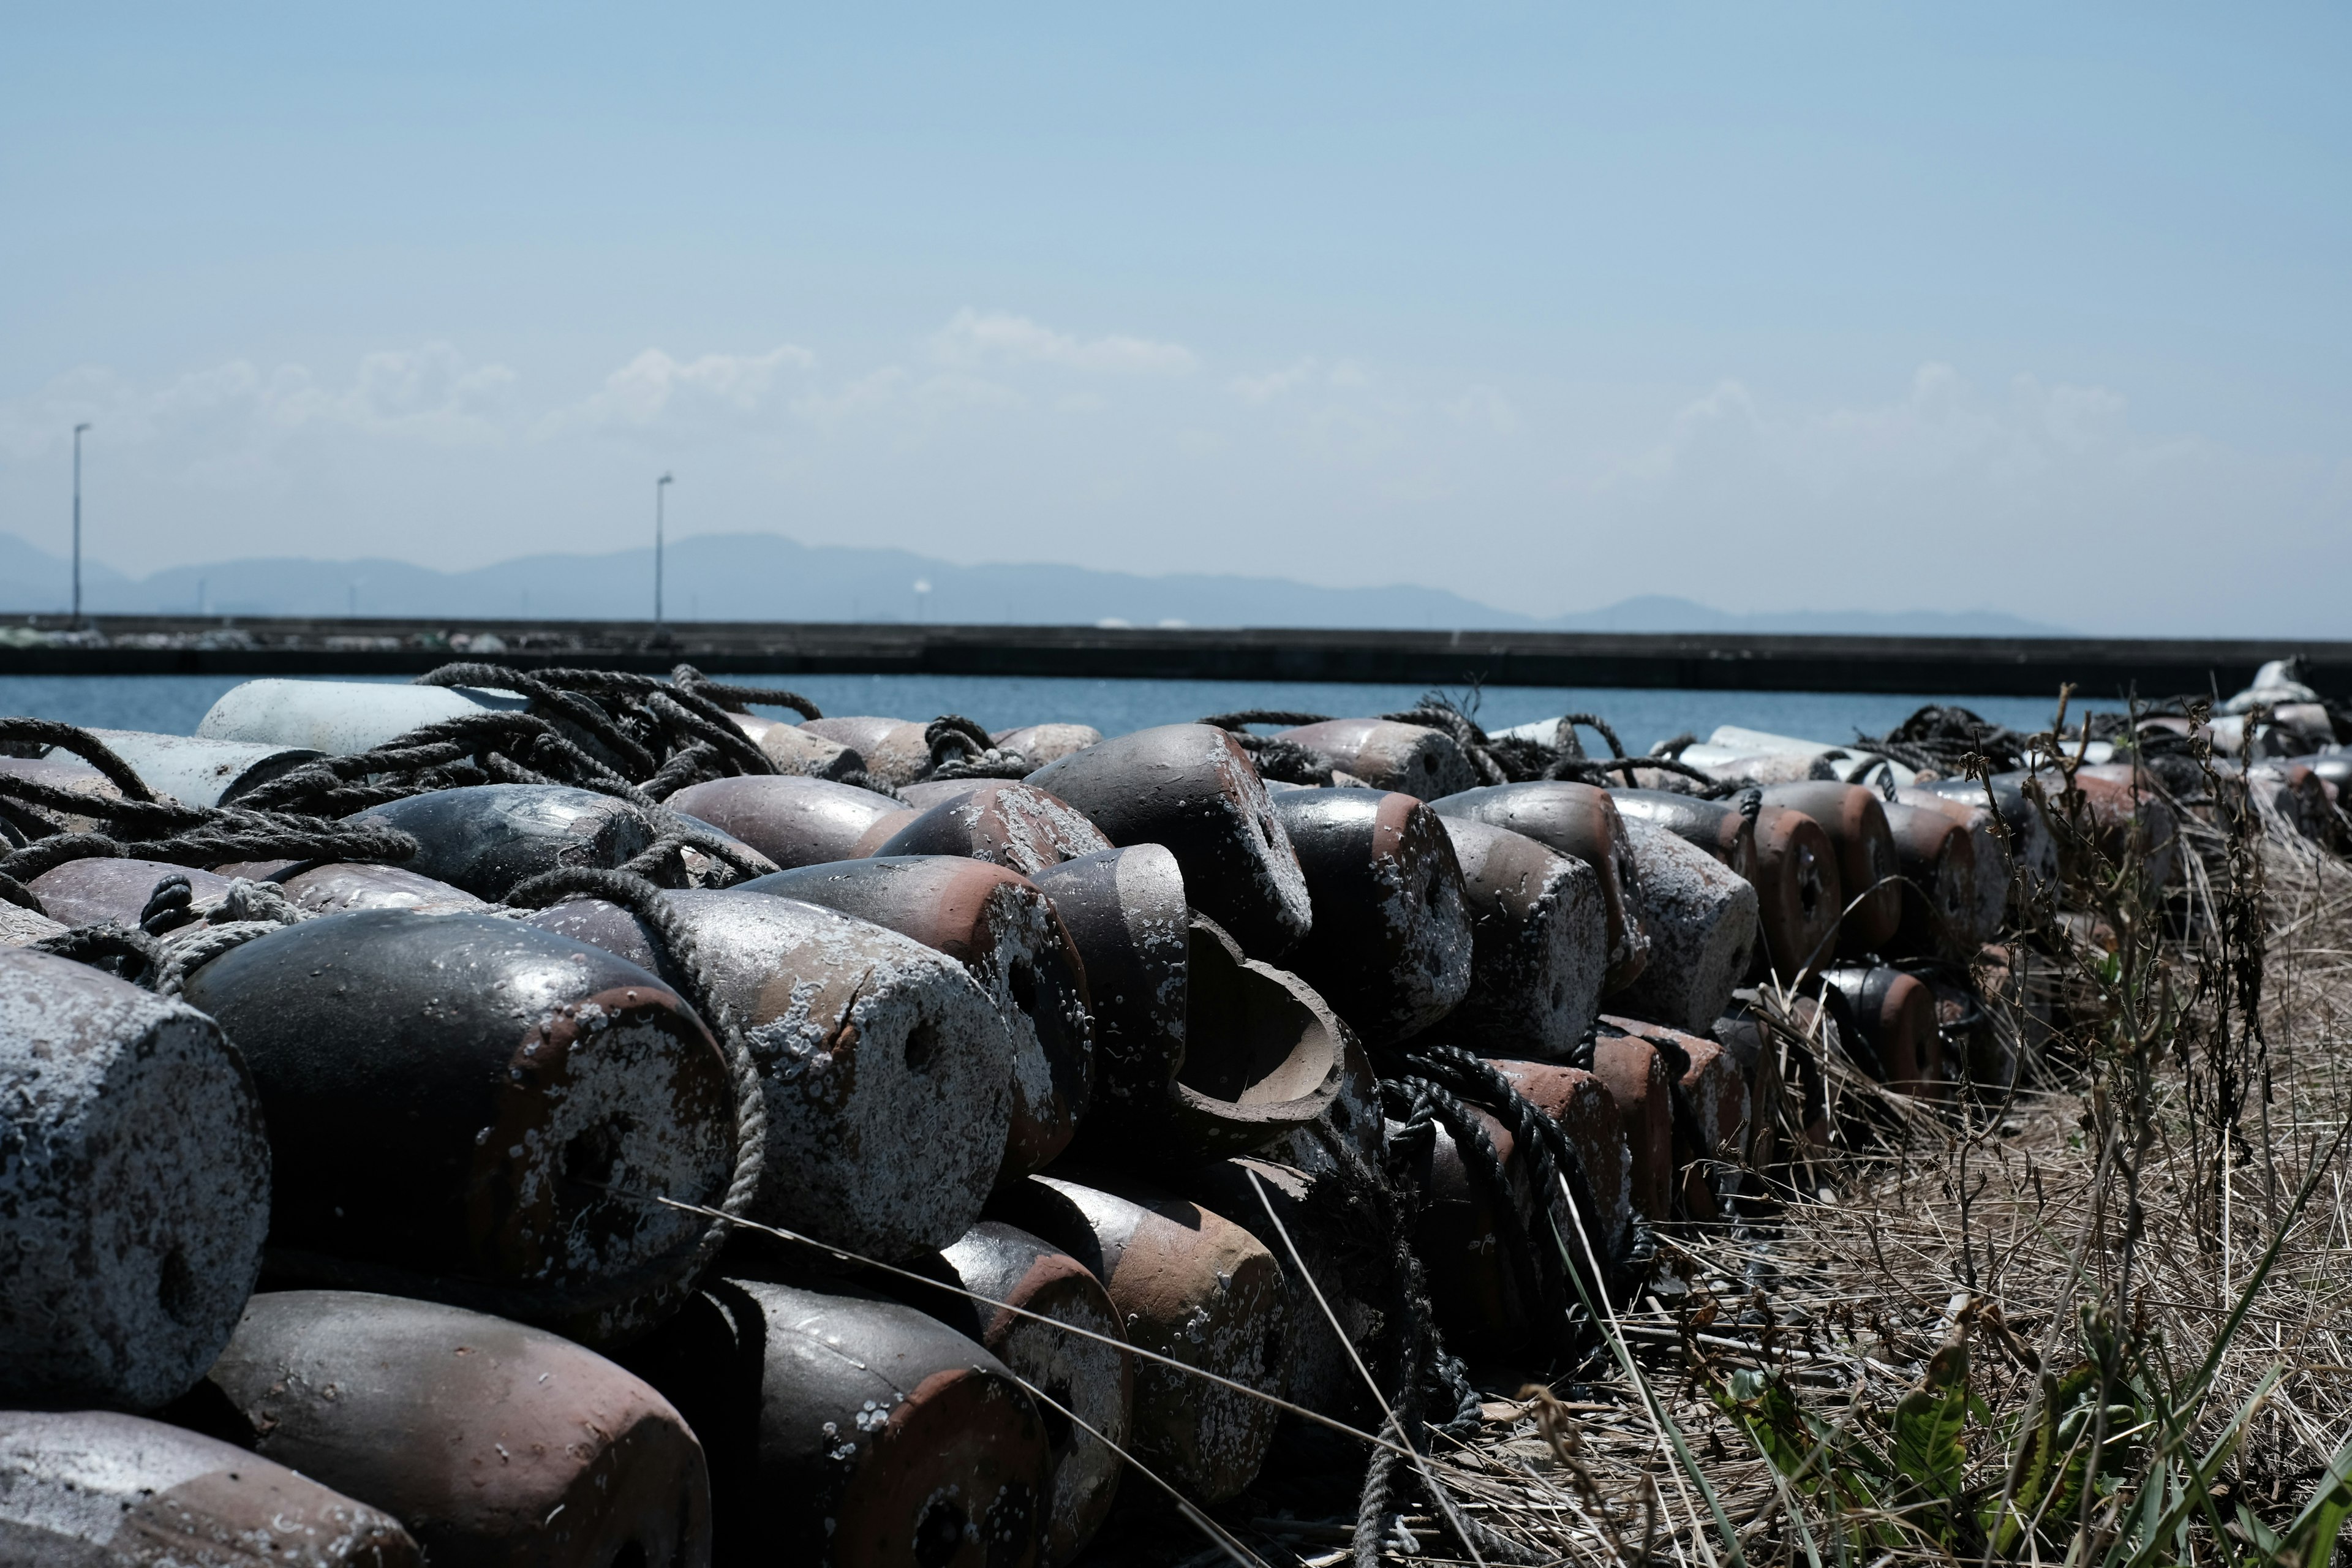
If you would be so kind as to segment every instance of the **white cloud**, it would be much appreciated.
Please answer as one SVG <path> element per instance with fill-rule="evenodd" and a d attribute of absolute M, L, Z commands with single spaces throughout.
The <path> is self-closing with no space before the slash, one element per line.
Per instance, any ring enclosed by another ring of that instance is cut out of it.
<path fill-rule="evenodd" d="M 1226 384 L 1230 391 L 1245 404 L 1262 405 L 1311 382 L 1318 371 L 1318 362 L 1311 358 L 1302 358 L 1285 367 L 1255 375 L 1236 375 Z"/>
<path fill-rule="evenodd" d="M 793 416 L 821 426 L 829 426 L 845 418 L 881 409 L 894 402 L 908 382 L 907 373 L 896 366 L 886 366 L 852 380 L 835 392 L 810 391 L 793 399 L 789 406 Z"/>
<path fill-rule="evenodd" d="M 942 363 L 958 366 L 992 363 L 1046 364 L 1077 371 L 1151 374 L 1181 374 L 1193 370 L 1198 363 L 1195 355 L 1182 344 L 1118 334 L 1085 339 L 1053 330 L 1027 318 L 1002 311 L 983 312 L 963 309 L 932 339 L 933 353 Z"/>
<path fill-rule="evenodd" d="M 1521 421 L 1516 406 L 1498 391 L 1489 386 L 1474 384 L 1444 404 L 1444 411 L 1456 424 L 1472 428 L 1481 428 L 1503 435 L 1514 434 L 1520 428 Z"/>
<path fill-rule="evenodd" d="M 1374 377 L 1357 361 L 1344 359 L 1325 366 L 1318 359 L 1307 355 L 1286 366 L 1255 375 L 1237 375 L 1226 382 L 1227 389 L 1246 404 L 1263 405 L 1302 389 L 1319 388 L 1346 392 L 1364 391 L 1374 385 Z"/>
<path fill-rule="evenodd" d="M 1015 389 L 982 377 L 948 372 L 929 377 L 914 389 L 915 401 L 929 413 L 949 412 L 968 408 L 1012 409 L 1025 406 L 1029 400 Z"/>
<path fill-rule="evenodd" d="M 102 367 L 79 367 L 28 396 L 0 405 L 0 456 L 27 458 L 69 444 L 71 425 L 88 421 L 105 432 L 91 437 L 116 448 L 176 438 L 205 447 L 209 461 L 234 466 L 257 458 L 307 429 L 336 428 L 441 445 L 495 445 L 503 439 L 518 376 L 505 364 L 473 364 L 448 343 L 428 343 L 417 349 L 376 352 L 362 357 L 348 384 L 327 385 L 308 367 L 286 363 L 267 371 L 243 359 L 142 385 Z"/>
<path fill-rule="evenodd" d="M 1330 580 L 1423 580 L 1540 614 L 1646 593 L 1678 593 L 1738 608 L 1994 605 L 2064 624 L 2186 630 L 2231 623 L 2334 625 L 2333 584 L 2352 563 L 2352 458 L 2232 447 L 2191 435 L 2137 431 L 2117 389 L 2022 375 L 1979 382 L 1940 362 L 1919 365 L 1877 395 L 1804 405 L 1754 379 L 1668 392 L 1304 356 L 1246 374 L 1112 378 L 1111 371 L 1199 369 L 1189 350 L 1123 337 L 1082 339 L 1015 316 L 959 314 L 919 362 L 869 361 L 824 374 L 808 349 L 616 357 L 610 374 L 551 387 L 438 342 L 369 353 L 332 373 L 244 358 L 146 380 L 86 366 L 0 404 L 0 530 L 48 538 L 58 519 L 72 424 L 94 421 L 91 493 L 120 564 L 224 558 L 234 552 L 395 552 L 443 563 L 634 540 L 641 479 L 676 461 L 690 527 L 778 527 L 813 540 L 1152 570 L 1252 570 Z"/>
<path fill-rule="evenodd" d="M 546 436 L 578 426 L 650 426 L 675 415 L 687 417 L 714 412 L 741 416 L 760 413 L 786 372 L 814 369 L 816 356 L 805 349 L 787 342 L 761 354 L 708 353 L 689 361 L 678 360 L 659 348 L 649 348 L 608 375 L 598 392 L 542 421 L 540 433 Z"/>
<path fill-rule="evenodd" d="M 1601 489 L 1626 485 L 1655 490 L 1677 481 L 1701 482 L 1738 471 L 1772 477 L 1819 497 L 1887 486 L 1929 490 L 1961 480 L 2015 489 L 2061 467 L 2094 460 L 2144 460 L 2158 448 L 2134 438 L 2126 425 L 2125 399 L 2106 388 L 2046 384 L 2029 374 L 2012 379 L 2006 397 L 1986 397 L 1948 365 L 1929 362 L 1914 372 L 1906 395 L 1885 404 L 1788 410 L 1767 409 L 1742 382 L 1727 379 L 1675 412 L 1658 440 L 1621 456 Z"/>

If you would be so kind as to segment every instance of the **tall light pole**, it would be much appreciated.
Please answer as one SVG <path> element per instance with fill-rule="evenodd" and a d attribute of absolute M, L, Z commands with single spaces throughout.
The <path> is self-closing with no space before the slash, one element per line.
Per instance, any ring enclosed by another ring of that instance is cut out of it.
<path fill-rule="evenodd" d="M 81 464 L 82 435 L 92 426 L 86 422 L 74 426 L 72 539 L 72 626 L 78 629 L 82 624 L 81 552 Z"/>
<path fill-rule="evenodd" d="M 675 480 L 670 473 L 666 472 L 657 479 L 656 486 L 656 517 L 655 603 L 654 619 L 656 635 L 660 631 L 663 620 L 664 520 L 664 491 Z"/>

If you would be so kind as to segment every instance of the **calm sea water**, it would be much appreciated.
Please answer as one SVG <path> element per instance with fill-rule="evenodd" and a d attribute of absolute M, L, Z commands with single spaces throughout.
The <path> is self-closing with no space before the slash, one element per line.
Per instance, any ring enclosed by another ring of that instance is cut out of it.
<path fill-rule="evenodd" d="M 1046 721 L 1083 722 L 1112 734 L 1242 709 L 1277 709 L 1341 715 L 1370 714 L 1409 708 L 1428 689 L 1419 686 L 888 675 L 812 675 L 785 678 L 745 677 L 745 683 L 788 688 L 811 699 L 828 715 L 884 714 L 923 721 L 945 713 L 963 713 L 992 730 Z M 1475 716 L 1490 730 L 1572 711 L 1596 712 L 1613 725 L 1629 749 L 1639 751 L 1685 731 L 1703 736 L 1725 723 L 1835 742 L 1849 741 L 1856 731 L 1881 734 L 1927 701 L 1958 702 L 1991 721 L 2029 731 L 2048 726 L 2052 705 L 2048 700 L 2003 697 L 1939 698 L 1811 692 L 1756 692 L 1510 687 L 1480 692 Z M 89 726 L 175 733 L 191 733 L 208 708 L 241 678 L 238 677 L 0 677 L 0 714 L 28 714 Z"/>

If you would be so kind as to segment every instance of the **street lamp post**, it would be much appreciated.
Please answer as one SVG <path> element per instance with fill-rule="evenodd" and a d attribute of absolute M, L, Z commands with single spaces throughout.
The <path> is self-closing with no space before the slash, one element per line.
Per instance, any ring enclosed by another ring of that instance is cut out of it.
<path fill-rule="evenodd" d="M 82 435 L 92 426 L 87 422 L 74 426 L 72 538 L 72 626 L 79 630 L 82 623 L 81 553 L 81 462 Z"/>
<path fill-rule="evenodd" d="M 655 607 L 654 619 L 656 635 L 660 632 L 664 617 L 663 602 L 664 542 L 664 490 L 675 481 L 671 473 L 666 472 L 656 479 L 656 518 Z"/>

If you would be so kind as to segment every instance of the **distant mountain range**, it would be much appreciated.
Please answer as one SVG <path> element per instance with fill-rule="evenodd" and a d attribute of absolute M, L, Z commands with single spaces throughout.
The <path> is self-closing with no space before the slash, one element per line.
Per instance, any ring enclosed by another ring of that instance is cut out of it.
<path fill-rule="evenodd" d="M 1442 590 L 1417 587 L 1326 588 L 1279 578 L 1212 574 L 1143 575 L 1049 564 L 961 565 L 895 549 L 805 545 L 776 534 L 734 534 L 683 538 L 666 552 L 666 607 L 670 619 L 1254 626 L 1843 633 L 2006 637 L 2065 635 L 2065 628 L 1988 611 L 1729 613 L 1672 596 L 1647 595 L 1547 619 L 1504 611 Z M 172 568 L 137 578 L 85 559 L 84 604 L 88 613 L 510 619 L 641 619 L 651 615 L 652 552 L 641 549 L 600 555 L 555 554 L 522 557 L 465 572 L 445 573 L 397 561 L 263 557 Z M 69 564 L 16 536 L 0 532 L 0 613 L 59 612 L 70 607 Z"/>

